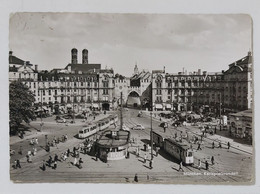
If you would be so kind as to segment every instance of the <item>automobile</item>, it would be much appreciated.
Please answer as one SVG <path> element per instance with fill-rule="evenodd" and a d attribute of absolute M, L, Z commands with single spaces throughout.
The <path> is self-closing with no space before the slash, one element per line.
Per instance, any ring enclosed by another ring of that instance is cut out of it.
<path fill-rule="evenodd" d="M 66 123 L 66 119 L 60 118 L 62 119 L 56 119 L 56 122 L 59 123 Z"/>
<path fill-rule="evenodd" d="M 135 130 L 144 130 L 145 128 L 140 124 L 138 124 L 131 129 Z"/>
<path fill-rule="evenodd" d="M 125 112 L 126 111 L 130 110 L 128 108 L 124 108 Z"/>

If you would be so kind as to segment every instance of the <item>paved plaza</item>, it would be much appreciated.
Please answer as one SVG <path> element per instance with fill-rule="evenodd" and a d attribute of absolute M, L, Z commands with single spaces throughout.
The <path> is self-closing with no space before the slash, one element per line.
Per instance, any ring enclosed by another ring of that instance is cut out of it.
<path fill-rule="evenodd" d="M 56 153 L 59 156 L 69 148 L 72 152 L 73 147 L 77 147 L 85 140 L 77 139 L 78 130 L 84 125 L 83 121 L 78 118 L 74 124 L 55 123 L 54 117 L 44 118 L 44 126 L 40 132 L 40 120 L 32 121 L 23 140 L 16 136 L 10 137 L 10 148 L 16 151 L 10 158 L 10 173 L 11 179 L 15 182 L 114 182 L 129 183 L 134 182 L 134 176 L 137 174 L 140 183 L 208 183 L 219 182 L 223 184 L 239 182 L 250 182 L 253 178 L 253 149 L 250 145 L 239 143 L 227 137 L 222 136 L 217 134 L 213 135 L 207 135 L 201 146 L 202 150 L 197 150 L 197 144 L 192 145 L 195 159 L 193 166 L 183 166 L 184 172 L 178 172 L 180 163 L 160 149 L 158 156 L 154 155 L 152 169 L 149 167 L 150 151 L 144 151 L 143 145 L 150 142 L 150 126 L 151 120 L 149 112 L 144 112 L 143 117 L 137 117 L 139 111 L 130 109 L 123 112 L 123 122 L 131 131 L 131 143 L 129 146 L 130 157 L 127 159 L 112 161 L 105 163 L 88 154 L 80 153 L 80 157 L 83 161 L 81 169 L 73 165 L 74 157 L 70 156 L 66 161 L 58 160 L 56 169 L 46 166 L 45 172 L 41 168 L 43 160 L 47 161 L 50 155 L 53 159 Z M 198 135 L 201 133 L 198 127 L 194 126 L 178 127 L 169 126 L 166 132 L 180 136 L 181 130 L 183 134 L 187 132 L 193 135 Z M 47 135 L 49 140 L 61 137 L 67 134 L 68 139 L 65 143 L 61 142 L 54 147 L 50 147 L 50 152 L 46 152 L 45 147 L 45 135 Z M 33 147 L 29 143 L 32 138 L 38 138 L 39 144 L 34 146 L 37 148 L 37 154 L 32 157 L 32 163 L 28 163 L 26 157 L 27 151 L 32 151 Z M 152 120 L 153 130 L 163 132 L 163 128 L 158 125 L 163 121 L 157 116 Z M 222 148 L 211 149 L 212 141 L 217 142 L 221 141 Z M 19 159 L 21 164 L 21 168 L 15 169 L 12 167 L 13 161 Z M 146 128 L 143 130 L 131 130 L 136 124 L 141 124 Z M 114 114 L 117 112 L 111 112 L 105 115 L 101 114 L 94 119 L 96 121 L 106 117 L 111 113 Z M 205 163 L 206 159 L 209 163 L 209 169 L 205 171 Z M 198 168 L 198 159 L 202 160 L 201 169 Z M 214 165 L 210 164 L 212 155 L 215 159 Z M 20 146 L 22 146 L 23 154 L 18 153 Z M 140 148 L 139 156 L 136 155 L 136 148 Z M 94 117 L 90 117 L 87 122 L 93 122 Z M 230 142 L 231 148 L 227 150 L 227 142 Z M 98 137 L 94 135 L 89 138 L 94 140 Z M 144 156 L 147 155 L 147 160 L 144 164 Z M 112 125 L 110 129 L 115 128 Z"/>

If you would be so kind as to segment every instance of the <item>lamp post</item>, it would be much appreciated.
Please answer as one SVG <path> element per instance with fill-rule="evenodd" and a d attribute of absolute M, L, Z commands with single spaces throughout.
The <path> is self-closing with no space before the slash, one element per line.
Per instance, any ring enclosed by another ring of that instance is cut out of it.
<path fill-rule="evenodd" d="M 40 114 L 41 118 L 40 129 L 40 131 L 42 131 L 43 125 L 44 125 L 42 116 L 43 108 L 42 104 L 43 104 L 42 100 L 43 92 L 43 88 L 45 87 L 42 87 L 41 90 L 41 116 Z"/>
<path fill-rule="evenodd" d="M 151 110 L 150 114 L 151 118 L 151 133 L 150 137 L 151 145 L 151 162 L 153 159 L 153 135 L 152 122 L 152 116 L 153 112 Z"/>

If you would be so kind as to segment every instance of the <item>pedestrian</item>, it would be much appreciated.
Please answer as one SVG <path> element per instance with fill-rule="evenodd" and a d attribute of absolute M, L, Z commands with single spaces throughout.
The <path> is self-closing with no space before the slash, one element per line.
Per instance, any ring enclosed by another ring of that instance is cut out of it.
<path fill-rule="evenodd" d="M 219 142 L 219 148 L 222 148 L 221 142 Z"/>
<path fill-rule="evenodd" d="M 134 181 L 137 182 L 138 182 L 138 178 L 137 174 L 135 174 Z"/>
<path fill-rule="evenodd" d="M 53 168 L 54 169 L 56 170 L 57 166 L 57 162 L 55 160 Z"/>
<path fill-rule="evenodd" d="M 179 170 L 178 171 L 182 170 L 183 171 L 184 171 L 183 168 L 182 160 L 179 165 Z"/>
<path fill-rule="evenodd" d="M 201 167 L 201 160 L 199 158 L 198 163 L 198 168 L 200 171 Z"/>
<path fill-rule="evenodd" d="M 98 161 L 98 153 L 97 152 L 95 153 L 96 161 Z"/>
<path fill-rule="evenodd" d="M 211 159 L 212 165 L 214 165 L 214 156 L 212 156 Z"/>
<path fill-rule="evenodd" d="M 83 161 L 81 157 L 79 160 L 79 165 L 78 166 L 80 170 L 82 167 L 82 165 Z"/>
<path fill-rule="evenodd" d="M 150 170 L 151 169 L 153 168 L 152 163 L 153 165 L 153 160 L 151 159 L 149 163 Z"/>
<path fill-rule="evenodd" d="M 52 161 L 52 157 L 50 156 L 49 155 L 48 166 L 51 167 Z"/>
<path fill-rule="evenodd" d="M 217 127 L 215 126 L 214 134 L 215 133 L 216 135 L 217 131 Z"/>
<path fill-rule="evenodd" d="M 38 138 L 35 138 L 35 144 L 38 145 Z"/>
<path fill-rule="evenodd" d="M 28 163 L 32 163 L 32 157 L 30 153 L 28 156 L 27 154 L 27 161 Z"/>
<path fill-rule="evenodd" d="M 45 160 L 43 160 L 42 169 L 44 172 L 46 169 L 46 167 Z"/>
<path fill-rule="evenodd" d="M 215 145 L 213 140 L 212 145 L 212 149 L 214 149 Z"/>
<path fill-rule="evenodd" d="M 73 155 L 75 158 L 76 152 L 76 147 L 73 147 Z"/>
<path fill-rule="evenodd" d="M 164 134 L 166 131 L 166 127 L 164 125 L 163 129 L 164 127 Z"/>
<path fill-rule="evenodd" d="M 230 149 L 230 142 L 227 143 L 228 149 Z"/>
<path fill-rule="evenodd" d="M 158 156 L 159 152 L 159 147 L 156 147 L 156 156 Z"/>
<path fill-rule="evenodd" d="M 177 132 L 175 132 L 175 140 L 177 137 Z"/>
<path fill-rule="evenodd" d="M 203 150 L 201 148 L 201 144 L 199 143 L 198 142 L 198 146 L 197 150 Z"/>
<path fill-rule="evenodd" d="M 201 143 L 203 140 L 203 135 L 205 134 L 202 134 L 201 137 Z"/>
<path fill-rule="evenodd" d="M 70 149 L 68 149 L 67 152 L 67 157 L 69 157 L 70 153 Z"/>
<path fill-rule="evenodd" d="M 95 120 L 95 116 L 94 115 L 93 120 Z"/>
<path fill-rule="evenodd" d="M 56 154 L 55 153 L 54 160 L 55 161 L 57 162 L 58 160 L 58 155 Z"/>
<path fill-rule="evenodd" d="M 205 163 L 206 170 L 208 170 L 209 165 L 207 160 Z"/>
<path fill-rule="evenodd" d="M 14 169 L 17 169 L 17 160 L 15 160 L 13 166 Z"/>
<path fill-rule="evenodd" d="M 147 156 L 145 152 L 144 159 L 144 164 L 145 162 L 146 164 Z"/>
<path fill-rule="evenodd" d="M 73 164 L 75 167 L 77 163 L 77 158 L 75 156 Z"/>

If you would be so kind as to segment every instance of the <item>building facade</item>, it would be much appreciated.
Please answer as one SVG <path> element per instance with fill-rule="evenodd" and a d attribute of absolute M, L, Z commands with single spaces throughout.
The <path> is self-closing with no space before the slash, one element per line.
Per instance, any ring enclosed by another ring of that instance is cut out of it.
<path fill-rule="evenodd" d="M 165 70 L 156 70 L 152 71 L 152 110 L 166 110 L 187 111 L 185 110 L 194 111 L 201 111 L 205 110 L 215 112 L 219 115 L 228 112 L 235 112 L 245 110 L 252 108 L 253 97 L 252 92 L 253 85 L 252 84 L 252 56 L 250 51 L 247 56 L 229 65 L 229 69 L 225 71 L 210 73 L 205 71 L 201 72 L 200 68 L 197 72 L 186 73 L 188 72 L 180 72 L 177 74 L 170 74 L 165 72 Z"/>
<path fill-rule="evenodd" d="M 94 109 L 107 110 L 115 108 L 120 104 L 120 96 L 122 91 L 123 104 L 132 107 L 140 107 L 157 111 L 163 110 L 176 111 L 209 111 L 214 112 L 218 115 L 229 112 L 236 112 L 252 108 L 253 101 L 252 64 L 252 56 L 250 51 L 245 57 L 230 64 L 228 70 L 224 71 L 211 73 L 199 70 L 195 72 L 188 73 L 185 71 L 174 74 L 166 73 L 165 70 L 153 70 L 151 74 L 149 71 L 139 71 L 135 64 L 133 76 L 127 77 L 114 73 L 113 69 L 101 69 L 101 64 L 90 64 L 88 58 L 88 49 L 82 50 L 82 63 L 78 63 L 78 52 L 76 48 L 71 49 L 71 62 L 64 69 L 54 69 L 50 71 L 38 71 L 38 65 L 33 65 L 14 56 L 10 50 L 9 56 L 9 81 L 20 80 L 24 82 L 31 90 L 35 96 L 35 104 L 42 104 L 50 106 L 57 105 L 63 107 L 67 106 L 79 111 L 89 107 Z"/>

